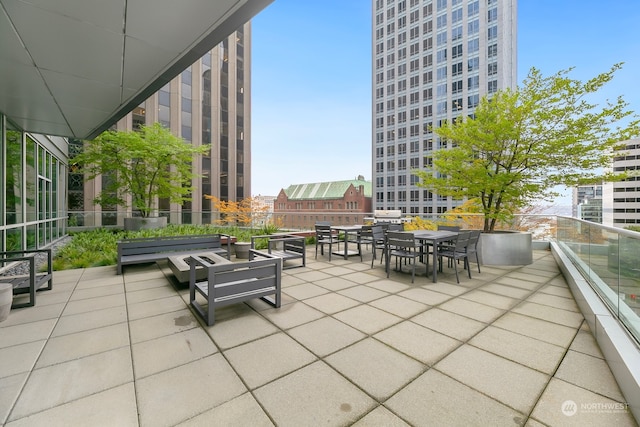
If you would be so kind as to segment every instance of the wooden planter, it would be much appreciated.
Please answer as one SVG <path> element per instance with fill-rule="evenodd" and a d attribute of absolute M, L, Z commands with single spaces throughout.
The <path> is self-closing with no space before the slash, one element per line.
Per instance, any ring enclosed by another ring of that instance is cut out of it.
<path fill-rule="evenodd" d="M 533 262 L 532 236 L 530 232 L 506 231 L 499 231 L 491 233 L 481 233 L 478 249 L 480 263 L 484 265 L 502 265 L 506 266 L 527 265 Z"/>

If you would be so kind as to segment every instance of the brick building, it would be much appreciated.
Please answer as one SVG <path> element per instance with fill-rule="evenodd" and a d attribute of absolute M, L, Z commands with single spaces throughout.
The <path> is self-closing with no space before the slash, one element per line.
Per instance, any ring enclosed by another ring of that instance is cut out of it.
<path fill-rule="evenodd" d="M 285 189 L 281 189 L 274 203 L 274 215 L 284 228 L 301 229 L 312 229 L 316 221 L 327 221 L 337 225 L 362 224 L 365 216 L 370 216 L 372 211 L 372 187 L 371 182 L 365 181 L 363 176 L 359 176 L 354 180 L 299 184 L 292 185 Z"/>

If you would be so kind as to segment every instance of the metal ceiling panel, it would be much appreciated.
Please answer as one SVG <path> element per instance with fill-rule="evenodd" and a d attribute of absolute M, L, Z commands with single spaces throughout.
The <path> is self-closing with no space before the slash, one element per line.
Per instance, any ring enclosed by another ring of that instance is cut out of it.
<path fill-rule="evenodd" d="M 269 4 L 274 0 L 56 0 L 0 0 L 0 111 L 14 124 L 22 129 L 36 133 L 84 138 L 94 137 L 127 113 Z"/>

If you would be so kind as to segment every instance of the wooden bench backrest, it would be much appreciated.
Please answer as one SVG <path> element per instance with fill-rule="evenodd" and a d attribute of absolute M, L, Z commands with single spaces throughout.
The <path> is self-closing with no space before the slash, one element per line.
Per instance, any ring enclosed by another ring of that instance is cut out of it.
<path fill-rule="evenodd" d="M 176 251 L 203 250 L 221 248 L 221 235 L 198 235 L 196 236 L 175 236 L 151 238 L 129 239 L 118 242 L 118 255 L 137 255 L 141 254 Z"/>
<path fill-rule="evenodd" d="M 304 238 L 300 239 L 296 239 L 286 240 L 284 242 L 284 250 L 287 251 L 296 252 L 302 254 L 304 253 L 306 249 L 305 242 Z"/>
<path fill-rule="evenodd" d="M 278 258 L 271 259 L 256 260 L 238 265 L 238 263 L 222 264 L 209 267 L 209 284 L 213 284 L 215 289 L 214 293 L 216 299 L 248 293 L 261 289 L 272 287 L 277 289 L 280 283 L 281 267 L 282 260 Z"/>

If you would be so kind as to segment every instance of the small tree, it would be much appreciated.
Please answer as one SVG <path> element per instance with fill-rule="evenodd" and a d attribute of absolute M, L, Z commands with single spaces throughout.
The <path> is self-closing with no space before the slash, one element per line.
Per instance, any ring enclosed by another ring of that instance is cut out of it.
<path fill-rule="evenodd" d="M 550 200 L 557 195 L 552 188 L 558 185 L 573 186 L 588 183 L 620 180 L 626 176 L 602 172 L 602 168 L 610 167 L 614 153 L 622 141 L 639 135 L 639 120 L 621 97 L 602 106 L 588 102 L 585 97 L 595 93 L 611 79 L 622 64 L 616 64 L 610 70 L 584 82 L 568 78 L 571 69 L 561 71 L 550 77 L 545 77 L 533 67 L 518 90 L 505 89 L 482 99 L 476 110 L 474 119 L 469 117 L 449 123 L 435 130 L 438 135 L 449 143 L 451 148 L 435 151 L 433 161 L 433 169 L 414 172 L 422 179 L 419 185 L 439 194 L 461 200 L 477 198 L 482 206 L 485 232 L 494 231 L 497 221 L 508 220 L 518 211 L 535 199 Z M 624 119 L 628 119 L 628 124 L 619 124 Z"/>
<path fill-rule="evenodd" d="M 212 200 L 213 209 L 220 212 L 221 216 L 218 220 L 214 220 L 217 224 L 222 225 L 233 226 L 237 225 L 251 227 L 257 224 L 263 225 L 268 214 L 268 207 L 259 205 L 253 198 L 249 197 L 245 198 L 240 201 L 225 201 L 211 195 L 205 195 L 205 198 Z"/>
<path fill-rule="evenodd" d="M 106 131 L 92 141 L 86 141 L 83 152 L 74 159 L 82 168 L 88 180 L 105 174 L 109 179 L 103 181 L 103 188 L 93 202 L 100 205 L 117 205 L 128 208 L 128 195 L 131 201 L 131 207 L 143 217 L 148 217 L 152 214 L 154 203 L 157 198 L 168 198 L 171 202 L 180 203 L 190 200 L 189 196 L 193 190 L 191 183 L 194 176 L 191 171 L 193 158 L 207 151 L 209 146 L 195 147 L 172 134 L 158 122 L 152 125 L 140 127 L 139 131 Z"/>

